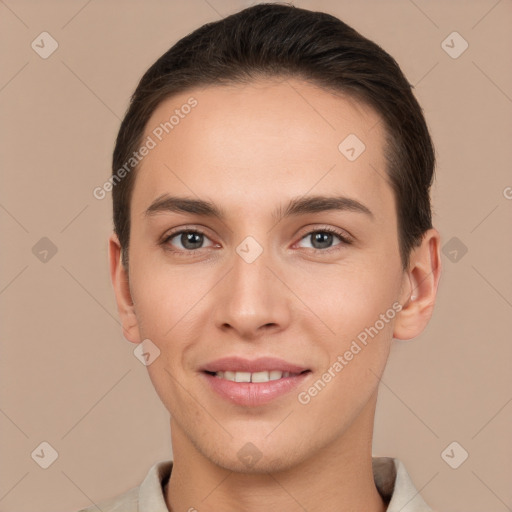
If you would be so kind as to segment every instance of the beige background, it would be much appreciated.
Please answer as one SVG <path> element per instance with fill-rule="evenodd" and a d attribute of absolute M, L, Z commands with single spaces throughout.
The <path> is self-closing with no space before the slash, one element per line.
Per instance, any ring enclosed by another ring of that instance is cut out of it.
<path fill-rule="evenodd" d="M 71 511 L 96 503 L 138 484 L 154 462 L 171 457 L 168 415 L 152 387 L 146 369 L 133 355 L 134 346 L 122 337 L 107 269 L 107 240 L 111 227 L 111 195 L 100 202 L 91 193 L 108 178 L 114 139 L 131 93 L 147 67 L 177 40 L 204 22 L 216 20 L 253 3 L 234 0 L 146 1 L 56 1 L 0 0 L 1 68 L 0 82 L 2 186 L 0 192 L 0 219 L 2 234 L 0 285 L 1 327 L 1 373 L 0 422 L 1 436 L 0 511 Z M 434 319 L 422 336 L 413 341 L 396 343 L 381 385 L 373 453 L 401 458 L 428 503 L 439 511 L 504 511 L 512 509 L 512 442 L 511 321 L 512 296 L 511 175 L 512 97 L 512 1 L 401 0 L 397 1 L 295 1 L 296 6 L 333 13 L 379 44 L 396 58 L 415 90 L 431 128 L 438 155 L 437 181 L 434 189 L 435 223 L 444 239 L 443 272 Z M 43 60 L 30 46 L 42 31 L 48 31 L 60 46 L 49 58 Z M 58 459 L 47 469 L 42 469 L 30 455 L 45 440 L 58 452 Z M 470 454 L 458 469 L 452 469 L 440 455 L 455 440 Z M 467 50 L 454 60 L 440 44 L 455 30 L 470 44 Z M 44 256 L 45 237 L 51 240 L 58 252 Z M 468 248 L 463 256 L 459 244 Z"/>

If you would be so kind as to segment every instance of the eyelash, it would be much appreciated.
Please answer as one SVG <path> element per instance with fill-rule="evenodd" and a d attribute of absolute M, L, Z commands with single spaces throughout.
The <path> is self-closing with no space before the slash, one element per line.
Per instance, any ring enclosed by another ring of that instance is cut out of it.
<path fill-rule="evenodd" d="M 321 249 L 309 248 L 314 254 L 323 253 L 330 253 L 337 250 L 338 246 L 353 244 L 351 240 L 347 237 L 344 232 L 330 227 L 326 227 L 324 228 L 314 229 L 304 234 L 299 241 L 301 241 L 311 235 L 317 233 L 330 233 L 336 235 L 340 240 L 342 242 L 326 249 Z M 196 228 L 192 229 L 182 229 L 171 233 L 162 240 L 161 244 L 168 250 L 181 257 L 186 257 L 195 256 L 203 248 L 188 250 L 170 249 L 168 246 L 168 242 L 175 237 L 184 233 L 190 233 L 199 234 L 209 238 L 205 232 Z"/>

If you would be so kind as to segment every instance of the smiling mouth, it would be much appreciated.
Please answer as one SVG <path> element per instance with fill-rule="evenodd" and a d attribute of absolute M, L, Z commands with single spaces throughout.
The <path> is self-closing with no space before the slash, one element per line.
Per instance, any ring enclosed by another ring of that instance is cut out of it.
<path fill-rule="evenodd" d="M 251 372 L 241 371 L 221 371 L 215 372 L 205 371 L 207 374 L 215 377 L 233 382 L 242 383 L 264 383 L 291 377 L 295 377 L 310 372 L 310 370 L 305 370 L 299 373 L 285 372 L 278 370 L 270 370 L 268 371 Z"/>

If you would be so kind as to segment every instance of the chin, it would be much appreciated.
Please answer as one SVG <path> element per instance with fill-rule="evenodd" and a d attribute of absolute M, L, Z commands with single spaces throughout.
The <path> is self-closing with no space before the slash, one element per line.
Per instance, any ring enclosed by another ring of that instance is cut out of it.
<path fill-rule="evenodd" d="M 285 453 L 281 444 L 281 450 L 272 446 L 260 449 L 257 445 L 247 440 L 241 448 L 228 455 L 228 451 L 217 452 L 213 454 L 203 453 L 213 463 L 225 469 L 236 473 L 256 475 L 286 471 L 301 463 L 303 459 L 295 448 L 290 454 Z"/>

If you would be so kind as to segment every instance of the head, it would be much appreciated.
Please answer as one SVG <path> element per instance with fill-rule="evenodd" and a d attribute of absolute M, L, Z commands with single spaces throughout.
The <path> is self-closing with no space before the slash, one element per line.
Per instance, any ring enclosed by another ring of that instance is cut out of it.
<path fill-rule="evenodd" d="M 392 338 L 408 339 L 420 334 L 431 317 L 440 270 L 438 234 L 432 226 L 430 196 L 435 161 L 433 146 L 422 111 L 396 61 L 381 48 L 332 15 L 276 4 L 261 4 L 201 27 L 182 39 L 156 61 L 142 77 L 120 128 L 113 156 L 113 199 L 114 233 L 110 240 L 111 272 L 125 337 L 136 344 L 149 338 L 161 354 L 148 368 L 155 388 L 171 414 L 177 432 L 208 459 L 228 468 L 249 471 L 235 454 L 249 441 L 263 453 L 261 467 L 289 467 L 353 431 L 358 420 L 370 428 L 379 378 L 385 366 Z M 215 359 L 233 354 L 248 359 L 272 355 L 309 368 L 309 375 L 295 392 L 275 399 L 270 406 L 245 407 L 222 400 L 205 385 L 203 367 Z M 266 436 L 291 409 L 295 414 L 271 436 Z M 329 384 L 322 378 L 330 370 Z"/>

